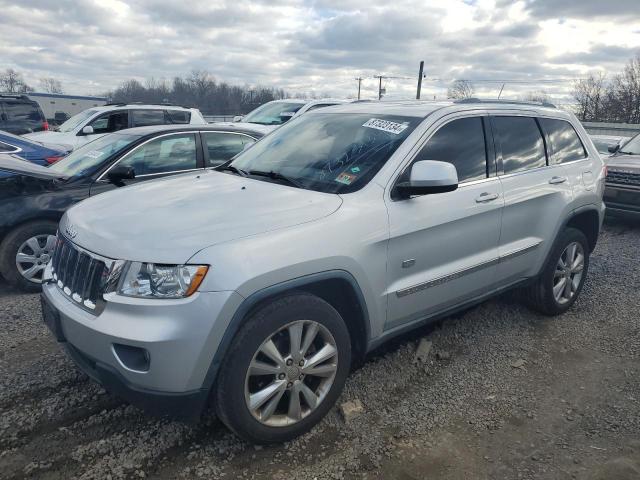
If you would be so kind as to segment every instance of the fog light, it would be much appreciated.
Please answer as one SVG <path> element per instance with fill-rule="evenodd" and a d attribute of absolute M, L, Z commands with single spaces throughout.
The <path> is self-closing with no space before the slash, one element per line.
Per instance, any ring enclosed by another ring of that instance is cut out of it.
<path fill-rule="evenodd" d="M 124 367 L 130 370 L 138 372 L 148 372 L 150 365 L 150 357 L 149 353 L 146 349 L 129 345 L 117 344 L 113 344 L 113 350 L 116 357 Z"/>

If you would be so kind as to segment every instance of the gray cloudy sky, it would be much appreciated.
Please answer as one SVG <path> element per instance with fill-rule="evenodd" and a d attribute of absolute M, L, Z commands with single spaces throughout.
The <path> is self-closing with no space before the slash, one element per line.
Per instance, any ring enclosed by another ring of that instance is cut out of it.
<path fill-rule="evenodd" d="M 293 93 L 314 92 L 318 95 L 353 96 L 357 92 L 354 77 L 363 76 L 363 97 L 376 95 L 377 81 L 369 77 L 377 73 L 410 78 L 385 81 L 388 96 L 409 96 L 414 93 L 418 62 L 425 59 L 427 79 L 424 88 L 428 95 L 444 96 L 450 79 L 491 80 L 564 80 L 560 82 L 505 87 L 505 94 L 512 96 L 531 90 L 543 90 L 556 100 L 567 96 L 572 80 L 598 69 L 617 73 L 628 59 L 640 52 L 640 0 L 421 0 L 378 1 L 374 0 L 201 0 L 135 0 L 0 0 L 0 69 L 12 67 L 23 73 L 29 84 L 37 87 L 39 78 L 50 75 L 62 81 L 66 93 L 95 94 L 111 89 L 127 78 L 167 78 L 187 74 L 193 69 L 206 69 L 218 79 L 234 83 L 279 86 Z M 500 83 L 476 82 L 479 93 L 496 96 Z"/>

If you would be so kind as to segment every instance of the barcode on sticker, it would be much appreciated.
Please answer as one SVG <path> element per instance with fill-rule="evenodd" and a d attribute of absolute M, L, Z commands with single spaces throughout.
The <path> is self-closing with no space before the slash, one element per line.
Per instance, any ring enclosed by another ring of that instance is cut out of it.
<path fill-rule="evenodd" d="M 409 125 L 406 123 L 399 123 L 381 119 L 373 118 L 363 124 L 362 126 L 379 130 L 395 134 L 397 135 L 403 132 Z"/>

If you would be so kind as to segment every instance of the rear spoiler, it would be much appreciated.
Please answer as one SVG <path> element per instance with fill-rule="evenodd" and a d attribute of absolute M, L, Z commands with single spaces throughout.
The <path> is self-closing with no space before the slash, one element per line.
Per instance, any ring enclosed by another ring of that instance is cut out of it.
<path fill-rule="evenodd" d="M 46 167 L 32 163 L 17 156 L 9 154 L 0 154 L 0 171 L 8 172 L 16 174 L 29 176 L 42 179 L 63 179 L 67 177 Z"/>

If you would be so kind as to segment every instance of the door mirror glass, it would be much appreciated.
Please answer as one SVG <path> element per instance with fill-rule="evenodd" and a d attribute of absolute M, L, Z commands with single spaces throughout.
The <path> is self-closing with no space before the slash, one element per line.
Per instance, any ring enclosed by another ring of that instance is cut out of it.
<path fill-rule="evenodd" d="M 615 153 L 619 150 L 620 146 L 619 144 L 614 144 L 616 145 L 609 145 L 608 148 L 608 152 L 611 153 Z"/>
<path fill-rule="evenodd" d="M 109 181 L 117 186 L 124 186 L 124 180 L 131 180 L 135 178 L 135 171 L 133 167 L 118 165 L 113 168 L 107 173 L 107 177 Z"/>
<path fill-rule="evenodd" d="M 94 129 L 92 126 L 88 125 L 84 127 L 83 126 L 82 133 L 84 135 L 94 134 Z"/>
<path fill-rule="evenodd" d="M 401 182 L 396 185 L 396 189 L 399 197 L 405 199 L 414 196 L 448 192 L 456 190 L 458 186 L 458 178 L 457 171 L 454 165 L 447 162 L 428 160 L 416 161 L 412 166 L 408 181 Z"/>

